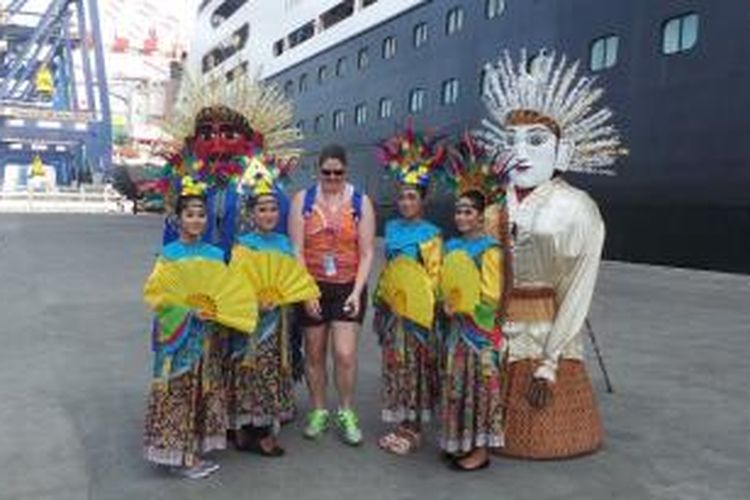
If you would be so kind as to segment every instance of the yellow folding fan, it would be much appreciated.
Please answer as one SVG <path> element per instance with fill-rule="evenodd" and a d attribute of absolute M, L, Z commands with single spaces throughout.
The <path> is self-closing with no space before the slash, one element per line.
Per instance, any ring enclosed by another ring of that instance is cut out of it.
<path fill-rule="evenodd" d="M 441 272 L 440 289 L 442 297 L 456 313 L 474 314 L 476 305 L 480 303 L 481 283 L 481 276 L 477 267 L 469 254 L 462 250 L 455 250 L 445 256 Z"/>
<path fill-rule="evenodd" d="M 258 314 L 256 295 L 251 285 L 241 276 L 231 272 L 222 262 L 209 260 L 192 259 L 181 261 L 160 261 L 148 279 L 144 289 L 144 299 L 149 306 L 156 310 L 165 306 L 181 306 L 195 309 L 201 316 L 215 322 L 249 334 L 255 329 Z"/>
<path fill-rule="evenodd" d="M 294 258 L 278 251 L 253 251 L 241 246 L 236 246 L 233 251 L 230 267 L 235 275 L 246 277 L 254 289 L 261 304 L 267 304 L 271 306 L 277 306 L 307 301 L 320 297 L 320 290 L 312 277 L 304 267 Z"/>
<path fill-rule="evenodd" d="M 424 268 L 415 261 L 407 257 L 402 256 L 396 258 L 389 262 L 380 277 L 376 294 L 377 299 L 385 302 L 395 314 L 404 317 L 425 328 L 431 328 L 434 318 L 435 298 L 430 279 Z"/>

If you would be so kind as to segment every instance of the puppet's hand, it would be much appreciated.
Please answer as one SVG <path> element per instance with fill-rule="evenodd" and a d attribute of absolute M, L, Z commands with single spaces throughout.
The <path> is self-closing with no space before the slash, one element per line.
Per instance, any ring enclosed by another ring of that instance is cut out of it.
<path fill-rule="evenodd" d="M 548 380 L 541 378 L 532 378 L 532 380 L 526 395 L 528 401 L 531 406 L 538 409 L 542 409 L 550 403 L 552 399 L 552 390 L 550 386 L 550 382 Z"/>

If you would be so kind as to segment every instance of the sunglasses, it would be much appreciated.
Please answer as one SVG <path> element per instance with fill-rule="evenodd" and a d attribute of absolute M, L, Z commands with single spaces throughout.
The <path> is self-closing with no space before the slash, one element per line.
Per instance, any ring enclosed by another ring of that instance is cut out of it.
<path fill-rule="evenodd" d="M 345 171 L 342 169 L 321 169 L 320 172 L 322 176 L 327 177 L 342 177 L 345 175 Z"/>

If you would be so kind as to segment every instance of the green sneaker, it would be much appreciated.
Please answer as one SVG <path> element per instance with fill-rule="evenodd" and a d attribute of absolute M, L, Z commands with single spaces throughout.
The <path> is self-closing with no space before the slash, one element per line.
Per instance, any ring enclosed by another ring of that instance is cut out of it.
<path fill-rule="evenodd" d="M 362 433 L 358 424 L 358 418 L 352 409 L 339 409 L 336 415 L 336 424 L 343 440 L 348 444 L 354 446 L 360 445 L 362 442 Z"/>
<path fill-rule="evenodd" d="M 317 439 L 328 429 L 329 417 L 329 412 L 324 409 L 314 409 L 308 413 L 307 425 L 304 431 L 304 436 L 309 439 Z"/>

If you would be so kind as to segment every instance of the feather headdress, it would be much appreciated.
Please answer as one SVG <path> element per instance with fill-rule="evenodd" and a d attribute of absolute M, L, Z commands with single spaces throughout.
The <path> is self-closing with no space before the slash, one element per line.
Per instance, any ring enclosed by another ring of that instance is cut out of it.
<path fill-rule="evenodd" d="M 408 122 L 404 130 L 399 131 L 378 145 L 377 158 L 380 164 L 385 167 L 390 175 L 399 183 L 424 188 L 428 186 L 432 175 L 445 159 L 445 149 L 436 138 L 424 133 L 415 131 L 412 122 Z"/>
<path fill-rule="evenodd" d="M 449 148 L 448 152 L 445 172 L 447 184 L 456 195 L 474 190 L 478 191 L 484 195 L 488 202 L 493 202 L 501 195 L 503 183 L 507 170 L 507 164 L 498 157 L 492 155 L 487 148 L 468 132 L 463 134 L 460 141 Z"/>
<path fill-rule="evenodd" d="M 495 65 L 489 64 L 485 66 L 487 78 L 483 92 L 485 103 L 490 116 L 482 122 L 483 128 L 475 133 L 478 139 L 496 154 L 508 148 L 506 136 L 508 122 L 514 113 L 532 112 L 542 116 L 553 124 L 560 139 L 570 145 L 572 155 L 567 169 L 571 171 L 595 173 L 610 173 L 609 168 L 619 156 L 627 154 L 617 130 L 611 123 L 612 111 L 605 107 L 597 107 L 604 91 L 601 87 L 597 87 L 595 78 L 579 75 L 579 62 L 569 63 L 564 55 L 558 58 L 554 52 L 541 51 L 531 58 L 526 50 L 522 50 L 518 61 L 514 63 L 508 51 L 504 52 Z"/>

